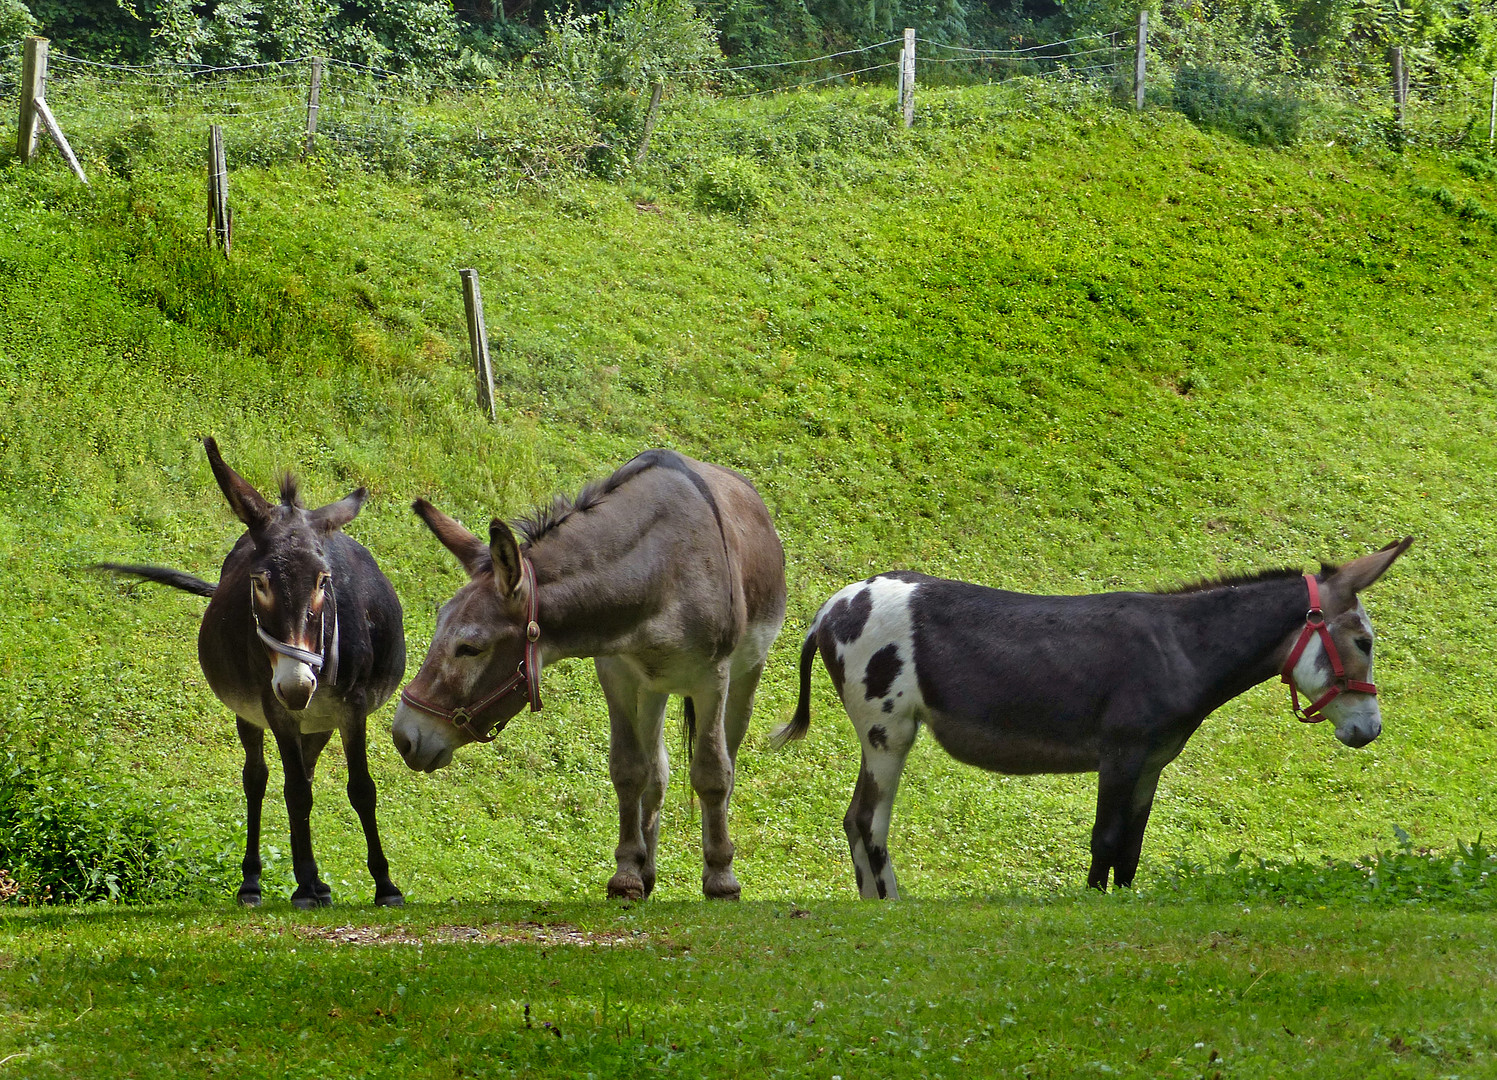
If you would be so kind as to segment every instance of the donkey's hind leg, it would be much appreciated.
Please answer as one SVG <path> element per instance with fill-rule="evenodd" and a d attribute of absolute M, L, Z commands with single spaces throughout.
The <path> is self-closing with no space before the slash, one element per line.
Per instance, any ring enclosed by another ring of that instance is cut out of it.
<path fill-rule="evenodd" d="M 259 906 L 262 900 L 261 883 L 262 865 L 260 851 L 260 838 L 263 800 L 268 780 L 268 769 L 265 761 L 263 730 L 236 716 L 236 729 L 246 757 L 241 777 L 247 811 L 247 829 L 245 854 L 242 865 L 243 880 L 237 895 L 238 904 L 251 907 Z"/>
<path fill-rule="evenodd" d="M 359 818 L 366 839 L 367 865 L 375 886 L 374 902 L 377 906 L 398 907 L 405 905 L 403 894 L 390 878 L 388 861 L 383 851 L 376 818 L 377 791 L 368 767 L 367 752 L 367 735 L 365 718 L 357 714 L 339 729 L 348 767 L 347 793 L 351 805 Z"/>
<path fill-rule="evenodd" d="M 697 721 L 690 771 L 691 784 L 701 803 L 704 870 L 702 880 L 704 896 L 709 899 L 738 900 L 742 894 L 731 864 L 735 852 L 728 826 L 728 805 L 734 783 L 734 759 L 729 750 L 725 719 L 729 688 L 729 676 L 725 665 L 711 681 L 691 694 Z"/>
<path fill-rule="evenodd" d="M 864 899 L 898 899 L 898 891 L 894 870 L 888 854 L 888 837 L 894 800 L 903 768 L 918 731 L 918 725 L 912 717 L 874 714 L 878 718 L 864 724 L 855 719 L 862 745 L 862 759 L 859 775 L 844 823 L 860 895 Z"/>

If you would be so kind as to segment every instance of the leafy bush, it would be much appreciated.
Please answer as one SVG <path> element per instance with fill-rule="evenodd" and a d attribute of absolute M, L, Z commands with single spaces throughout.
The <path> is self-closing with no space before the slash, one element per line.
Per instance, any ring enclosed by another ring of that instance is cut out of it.
<path fill-rule="evenodd" d="M 1291 146 L 1298 139 L 1303 117 L 1302 103 L 1294 94 L 1255 89 L 1247 80 L 1236 78 L 1216 66 L 1184 66 L 1176 73 L 1173 101 L 1179 110 L 1200 126 L 1237 136 L 1251 145 Z"/>
<path fill-rule="evenodd" d="M 742 216 L 746 216 L 764 205 L 766 198 L 762 174 L 752 161 L 734 157 L 721 157 L 702 172 L 696 182 L 694 192 L 696 206 L 700 209 Z"/>
<path fill-rule="evenodd" d="M 626 169 L 641 139 L 652 85 L 658 81 L 698 85 L 722 63 L 714 29 L 688 0 L 630 0 L 615 13 L 580 14 L 573 10 L 548 20 L 545 43 L 534 56 L 549 84 L 559 84 L 574 93 L 594 120 L 595 139 L 588 156 L 593 172 L 604 177 L 618 176 Z"/>
<path fill-rule="evenodd" d="M 1497 853 L 1484 846 L 1480 837 L 1471 844 L 1459 841 L 1451 854 L 1415 849 L 1407 831 L 1394 827 L 1398 850 L 1385 850 L 1354 860 L 1298 858 L 1285 862 L 1246 857 L 1235 851 L 1219 870 L 1185 862 L 1177 865 L 1160 888 L 1160 894 L 1196 901 L 1229 902 L 1269 902 L 1292 905 L 1333 901 L 1382 905 L 1437 904 L 1475 910 L 1497 910 Z"/>
<path fill-rule="evenodd" d="M 237 861 L 231 851 L 214 852 L 193 844 L 170 828 L 170 808 L 107 776 L 109 770 L 97 756 L 46 744 L 30 749 L 12 737 L 0 752 L 0 873 L 5 874 L 0 900 L 12 903 L 139 902 L 227 894 L 232 888 Z"/>

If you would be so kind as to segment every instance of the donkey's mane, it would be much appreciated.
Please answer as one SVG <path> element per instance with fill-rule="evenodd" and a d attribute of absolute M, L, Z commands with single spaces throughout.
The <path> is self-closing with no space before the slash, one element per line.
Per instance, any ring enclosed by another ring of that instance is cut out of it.
<path fill-rule="evenodd" d="M 279 493 L 281 504 L 286 507 L 301 507 L 302 503 L 299 494 L 299 483 L 297 477 L 289 471 L 281 474 L 278 478 Z"/>
<path fill-rule="evenodd" d="M 1172 595 L 1193 593 L 1220 588 L 1241 586 L 1265 581 L 1289 578 L 1301 578 L 1304 573 L 1301 569 L 1287 567 L 1240 574 L 1230 574 L 1212 578 L 1205 578 L 1176 586 L 1154 590 L 1157 594 Z M 1322 562 L 1321 567 L 1322 576 L 1334 573 L 1337 567 Z"/>
<path fill-rule="evenodd" d="M 606 496 L 643 471 L 658 464 L 665 464 L 684 469 L 684 463 L 674 451 L 651 449 L 630 460 L 608 477 L 589 483 L 573 498 L 557 494 L 549 505 L 539 507 L 527 516 L 511 523 L 528 544 L 534 544 L 573 516 L 587 511 L 601 503 Z"/>

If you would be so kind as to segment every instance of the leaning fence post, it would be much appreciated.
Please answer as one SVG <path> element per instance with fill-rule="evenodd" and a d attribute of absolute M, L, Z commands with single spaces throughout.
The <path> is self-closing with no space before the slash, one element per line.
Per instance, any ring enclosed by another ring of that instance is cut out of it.
<path fill-rule="evenodd" d="M 232 214 L 227 205 L 227 169 L 220 125 L 211 125 L 209 132 L 208 155 L 208 236 L 210 247 L 216 240 L 227 258 L 230 252 L 232 240 Z"/>
<path fill-rule="evenodd" d="M 320 106 L 320 88 L 323 71 L 323 58 L 314 56 L 311 60 L 311 68 L 307 107 L 306 136 L 303 157 L 310 155 L 313 149 L 317 128 L 318 115 Z"/>
<path fill-rule="evenodd" d="M 471 355 L 476 379 L 478 404 L 493 422 L 497 419 L 494 397 L 493 376 L 477 271 L 473 269 L 460 269 L 463 290 Z"/>
<path fill-rule="evenodd" d="M 77 178 L 87 187 L 87 178 L 76 156 L 56 119 L 47 105 L 44 97 L 38 96 L 33 103 L 35 111 L 66 163 Z"/>
<path fill-rule="evenodd" d="M 1135 108 L 1140 111 L 1144 108 L 1146 91 L 1146 67 L 1148 32 L 1148 15 L 1147 8 L 1142 8 L 1139 13 L 1137 26 L 1134 83 Z"/>
<path fill-rule="evenodd" d="M 913 126 L 914 112 L 915 70 L 916 52 L 916 31 L 912 28 L 905 28 L 901 67 L 901 105 L 904 127 L 909 128 Z"/>
<path fill-rule="evenodd" d="M 23 163 L 31 160 L 36 151 L 38 115 L 35 106 L 35 101 L 44 97 L 49 39 L 35 36 L 25 38 L 20 92 L 19 121 L 17 143 L 17 154 Z"/>
<path fill-rule="evenodd" d="M 1393 89 L 1397 120 L 1400 126 L 1405 122 L 1407 95 L 1406 73 L 1402 48 L 1396 46 L 1390 49 L 1390 58 L 1392 69 Z"/>
<path fill-rule="evenodd" d="M 657 79 L 652 86 L 651 97 L 643 127 L 641 141 L 633 161 L 633 167 L 637 169 L 643 166 L 647 158 L 650 140 L 656 123 L 663 94 L 663 81 Z"/>

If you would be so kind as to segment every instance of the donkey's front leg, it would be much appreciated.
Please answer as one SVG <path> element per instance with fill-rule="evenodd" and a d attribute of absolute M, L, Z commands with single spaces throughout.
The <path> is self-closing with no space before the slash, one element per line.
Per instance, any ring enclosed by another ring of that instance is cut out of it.
<path fill-rule="evenodd" d="M 703 893 L 709 899 L 740 899 L 741 889 L 732 869 L 734 846 L 729 836 L 727 816 L 729 798 L 733 789 L 734 764 L 727 745 L 724 717 L 728 685 L 727 672 L 725 668 L 707 688 L 691 693 L 697 724 L 690 773 L 691 784 L 701 802 L 704 868 Z"/>
<path fill-rule="evenodd" d="M 329 905 L 331 895 L 319 889 L 320 881 L 311 843 L 310 816 L 313 800 L 310 773 L 304 762 L 301 739 L 297 730 L 272 720 L 271 727 L 281 756 L 284 780 L 284 794 L 288 813 L 293 869 L 297 887 L 291 898 L 293 905 L 305 909 Z"/>
<path fill-rule="evenodd" d="M 642 690 L 637 679 L 622 662 L 609 658 L 599 658 L 595 663 L 608 706 L 610 719 L 609 767 L 619 804 L 619 840 L 616 849 L 616 872 L 606 886 L 610 897 L 639 900 L 647 896 L 654 889 L 660 814 L 669 772 L 662 738 L 667 696 Z"/>
<path fill-rule="evenodd" d="M 262 900 L 261 883 L 262 864 L 260 852 L 260 840 L 263 800 L 268 781 L 268 770 L 264 756 L 263 730 L 236 716 L 236 727 L 245 756 L 242 779 L 247 811 L 247 829 L 245 855 L 242 864 L 243 879 L 237 895 L 238 904 L 251 907 L 259 906 Z"/>
<path fill-rule="evenodd" d="M 358 816 L 366 839 L 367 865 L 375 886 L 374 904 L 378 906 L 399 907 L 404 905 L 403 894 L 390 878 L 388 861 L 383 851 L 376 818 L 377 792 L 367 762 L 367 734 L 365 718 L 356 713 L 355 717 L 339 728 L 348 767 L 347 793 L 351 805 Z"/>
<path fill-rule="evenodd" d="M 1130 751 L 1122 751 L 1104 756 L 1100 766 L 1096 816 L 1091 841 L 1091 863 L 1088 875 L 1088 886 L 1106 891 L 1110 873 L 1116 865 L 1122 871 L 1123 853 L 1133 817 L 1134 800 L 1144 765 L 1141 754 Z M 1131 881 L 1131 872 L 1124 881 L 1120 871 L 1118 884 L 1123 885 Z"/>

